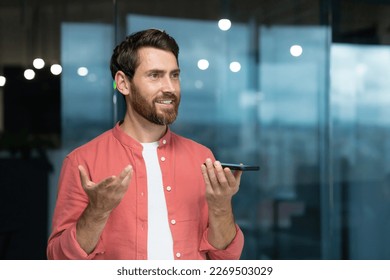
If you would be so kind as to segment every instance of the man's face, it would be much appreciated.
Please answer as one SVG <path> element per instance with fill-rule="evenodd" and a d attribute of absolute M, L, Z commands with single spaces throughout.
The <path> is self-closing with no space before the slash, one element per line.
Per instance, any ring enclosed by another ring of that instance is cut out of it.
<path fill-rule="evenodd" d="M 179 75 L 180 71 L 175 57 L 172 53 L 158 49 L 148 47 L 139 50 L 140 64 L 136 70 L 133 79 L 131 83 L 130 104 L 133 110 L 142 117 L 155 124 L 162 125 L 168 125 L 174 122 L 177 116 L 180 99 L 180 84 Z"/>

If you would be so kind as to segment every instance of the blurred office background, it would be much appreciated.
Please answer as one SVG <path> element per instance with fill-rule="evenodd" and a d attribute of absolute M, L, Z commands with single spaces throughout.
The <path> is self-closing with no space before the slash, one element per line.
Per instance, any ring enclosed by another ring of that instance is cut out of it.
<path fill-rule="evenodd" d="M 244 231 L 246 241 L 242 259 L 390 259 L 390 106 L 390 0 L 201 0 L 197 1 L 117 0 L 0 0 L 0 259 L 46 259 L 45 251 L 57 190 L 57 181 L 63 159 L 68 152 L 110 128 L 124 115 L 123 99 L 113 89 L 109 69 L 109 60 L 114 46 L 128 34 L 146 28 L 164 29 L 176 38 L 181 47 L 180 64 L 182 71 L 182 103 L 178 119 L 171 130 L 209 146 L 221 161 L 261 165 L 261 171 L 244 173 L 240 190 L 234 199 L 234 208 L 237 222 Z"/>

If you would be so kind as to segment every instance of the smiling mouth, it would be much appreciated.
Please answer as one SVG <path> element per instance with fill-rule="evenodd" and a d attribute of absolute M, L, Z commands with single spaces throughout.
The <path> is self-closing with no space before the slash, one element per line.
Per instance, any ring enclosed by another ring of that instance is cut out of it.
<path fill-rule="evenodd" d="M 168 105 L 173 104 L 173 100 L 157 100 L 156 103 L 161 104 Z"/>

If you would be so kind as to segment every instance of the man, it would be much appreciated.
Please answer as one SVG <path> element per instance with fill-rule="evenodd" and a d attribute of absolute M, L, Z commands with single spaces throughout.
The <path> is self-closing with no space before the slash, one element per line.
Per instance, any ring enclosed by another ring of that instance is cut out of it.
<path fill-rule="evenodd" d="M 208 148 L 171 132 L 169 126 L 176 118 L 180 101 L 180 87 L 178 58 L 179 48 L 173 38 L 163 31 L 151 29 L 132 34 L 115 48 L 111 60 L 111 71 L 118 90 L 126 99 L 126 112 L 123 120 L 112 129 L 73 151 L 65 158 L 59 180 L 58 197 L 53 219 L 53 230 L 48 243 L 47 254 L 50 259 L 239 259 L 243 246 L 244 239 L 241 231 L 234 221 L 231 200 L 239 188 L 241 172 L 232 173 L 228 168 L 223 169 Z"/>

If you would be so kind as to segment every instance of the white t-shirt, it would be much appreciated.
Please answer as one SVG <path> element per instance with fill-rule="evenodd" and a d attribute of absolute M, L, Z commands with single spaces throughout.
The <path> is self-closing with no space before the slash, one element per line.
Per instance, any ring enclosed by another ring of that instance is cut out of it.
<path fill-rule="evenodd" d="M 154 142 L 152 143 L 142 143 L 143 147 L 143 157 L 145 162 L 147 174 L 148 206 L 148 236 L 147 240 L 148 255 L 147 259 L 154 260 L 174 260 L 173 251 L 173 241 L 171 232 L 169 226 L 167 211 L 161 172 L 157 154 L 158 142 Z"/>

